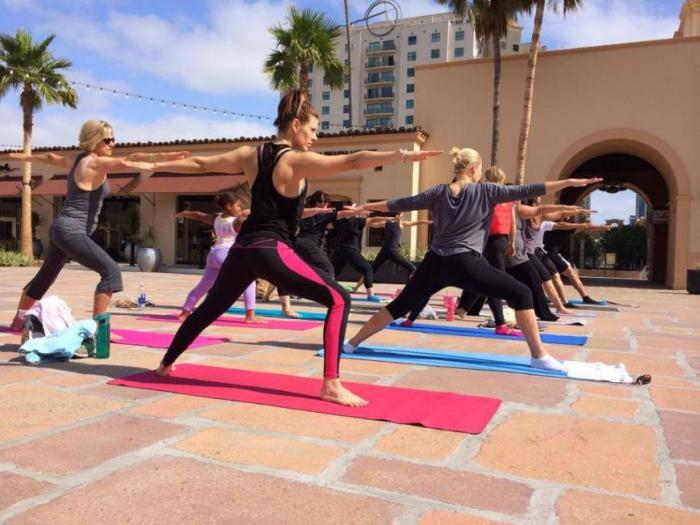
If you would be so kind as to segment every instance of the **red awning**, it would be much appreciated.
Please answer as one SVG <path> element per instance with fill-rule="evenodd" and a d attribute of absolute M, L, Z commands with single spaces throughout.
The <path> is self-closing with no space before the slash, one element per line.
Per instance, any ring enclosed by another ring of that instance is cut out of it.
<path fill-rule="evenodd" d="M 228 174 L 218 173 L 196 174 L 182 174 L 158 172 L 137 186 L 132 192 L 139 194 L 150 193 L 173 194 L 210 194 L 217 193 L 231 189 L 246 181 L 245 174 Z"/>
<path fill-rule="evenodd" d="M 54 175 L 48 180 L 44 182 L 33 191 L 33 195 L 56 196 L 62 196 L 67 194 L 67 175 Z M 108 178 L 111 194 L 117 194 L 122 193 L 122 188 L 131 183 L 139 175 L 131 173 L 129 174 L 108 174 Z"/>
<path fill-rule="evenodd" d="M 17 197 L 21 196 L 21 190 L 22 176 L 9 176 L 7 177 L 0 177 L 0 197 Z M 36 176 L 31 177 L 32 187 L 40 183 L 42 177 Z"/>

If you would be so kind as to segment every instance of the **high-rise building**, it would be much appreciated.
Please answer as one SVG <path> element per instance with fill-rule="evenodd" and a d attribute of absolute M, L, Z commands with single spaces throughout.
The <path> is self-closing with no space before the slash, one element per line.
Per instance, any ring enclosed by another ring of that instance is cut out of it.
<path fill-rule="evenodd" d="M 635 217 L 638 219 L 646 219 L 647 209 L 646 201 L 638 194 L 636 194 L 635 213 Z"/>
<path fill-rule="evenodd" d="M 591 193 L 588 193 L 583 199 L 581 203 L 581 206 L 586 209 L 591 209 Z"/>
<path fill-rule="evenodd" d="M 420 65 L 481 57 L 472 27 L 464 20 L 451 13 L 401 19 L 388 35 L 381 37 L 376 36 L 364 25 L 356 25 L 351 28 L 350 60 L 351 79 L 347 74 L 345 88 L 339 91 L 333 91 L 323 83 L 323 71 L 316 67 L 312 70 L 308 89 L 313 103 L 320 113 L 320 131 L 339 132 L 341 128 L 354 127 L 392 127 L 413 126 L 415 104 L 415 66 Z M 527 51 L 526 46 L 520 46 L 521 27 L 512 22 L 507 35 L 501 42 L 502 54 Z M 348 59 L 345 30 L 336 45 L 338 58 L 347 65 Z M 388 29 L 385 24 L 372 25 L 376 33 L 384 33 Z"/>

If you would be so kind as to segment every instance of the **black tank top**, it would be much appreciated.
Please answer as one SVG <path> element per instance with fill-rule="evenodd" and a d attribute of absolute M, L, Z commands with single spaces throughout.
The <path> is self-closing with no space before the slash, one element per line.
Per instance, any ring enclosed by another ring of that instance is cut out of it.
<path fill-rule="evenodd" d="M 258 174 L 251 189 L 251 214 L 243 224 L 237 239 L 237 244 L 247 244 L 250 240 L 260 238 L 273 238 L 292 245 L 294 241 L 296 232 L 303 211 L 308 185 L 305 181 L 301 195 L 291 198 L 281 195 L 275 188 L 273 182 L 273 171 L 281 156 L 292 150 L 289 145 L 268 142 L 258 147 Z"/>
<path fill-rule="evenodd" d="M 350 218 L 338 220 L 335 224 L 337 233 L 338 245 L 348 248 L 359 250 L 361 243 L 361 239 L 366 220 L 363 218 L 352 217 Z"/>
<path fill-rule="evenodd" d="M 382 247 L 389 249 L 394 250 L 398 249 L 400 245 L 401 229 L 400 225 L 398 221 L 391 222 L 387 222 L 385 225 L 385 239 Z"/>

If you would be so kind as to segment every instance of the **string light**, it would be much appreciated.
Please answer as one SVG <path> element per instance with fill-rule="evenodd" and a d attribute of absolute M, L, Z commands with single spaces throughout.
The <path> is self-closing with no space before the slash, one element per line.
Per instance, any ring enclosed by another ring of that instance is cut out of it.
<path fill-rule="evenodd" d="M 128 100 L 133 100 L 132 97 L 139 102 L 147 100 L 152 104 L 157 100 L 160 102 L 161 106 L 169 105 L 173 108 L 180 108 L 185 110 L 190 108 L 196 113 L 199 109 L 204 113 L 211 113 L 215 115 L 229 116 L 261 121 L 272 121 L 273 117 L 262 115 L 250 114 L 227 110 L 213 108 L 201 105 L 194 105 L 165 99 L 155 99 L 146 95 L 114 89 L 78 81 L 74 80 L 70 80 L 70 85 L 75 88 L 78 87 L 83 87 L 88 91 L 94 89 L 98 89 L 102 94 L 106 91 L 111 91 L 114 98 L 118 95 L 124 96 Z M 372 128 L 364 126 L 356 126 L 350 127 L 335 123 L 328 123 L 329 127 L 347 130 L 360 130 L 365 131 Z M 16 72 L 21 75 L 23 72 L 25 80 L 29 78 L 32 73 L 15 67 L 8 67 L 10 76 Z M 59 79 L 58 86 L 63 85 L 67 87 L 69 83 L 63 80 L 57 75 L 50 75 L 48 76 Z M 41 79 L 44 83 L 47 76 L 42 76 Z"/>

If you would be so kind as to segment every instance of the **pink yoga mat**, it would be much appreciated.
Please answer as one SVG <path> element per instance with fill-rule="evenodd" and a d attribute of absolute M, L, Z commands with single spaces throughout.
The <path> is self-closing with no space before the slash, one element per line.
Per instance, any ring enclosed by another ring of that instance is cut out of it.
<path fill-rule="evenodd" d="M 407 424 L 416 424 L 431 428 L 477 434 L 481 432 L 489 422 L 501 403 L 499 399 L 450 393 L 356 383 L 344 383 L 351 391 L 371 402 L 366 407 L 347 407 L 319 399 L 321 380 L 313 378 L 189 364 L 177 365 L 173 375 L 163 378 L 150 371 L 112 380 L 109 384 L 266 405 L 322 413 Z"/>
<path fill-rule="evenodd" d="M 111 343 L 138 346 L 145 346 L 157 348 L 167 349 L 174 338 L 174 334 L 167 333 L 130 330 L 111 328 Z M 229 342 L 229 338 L 205 336 L 198 336 L 188 348 L 195 348 Z"/>
<path fill-rule="evenodd" d="M 265 319 L 265 323 L 260 324 L 256 323 L 245 323 L 242 317 L 222 316 L 211 324 L 218 326 L 223 326 L 233 328 L 248 328 L 259 329 L 300 331 L 312 329 L 323 325 L 323 322 L 298 320 L 287 320 Z M 138 316 L 137 320 L 158 322 L 181 323 L 175 314 L 171 314 L 159 315 L 155 314 Z"/>

